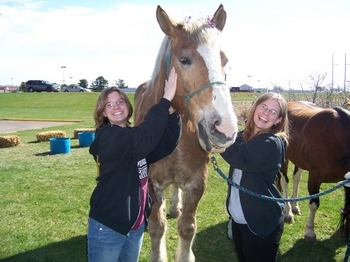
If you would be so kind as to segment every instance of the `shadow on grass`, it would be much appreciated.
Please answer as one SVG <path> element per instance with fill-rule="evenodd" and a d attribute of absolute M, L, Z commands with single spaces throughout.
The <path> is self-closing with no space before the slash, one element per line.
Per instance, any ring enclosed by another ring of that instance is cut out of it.
<path fill-rule="evenodd" d="M 6 258 L 0 259 L 1 262 L 63 262 L 67 261 L 82 262 L 87 262 L 86 249 L 86 235 L 81 235 L 67 240 L 55 243 L 50 244 L 43 247 L 38 248 L 34 250 L 28 251 Z"/>
<path fill-rule="evenodd" d="M 54 155 L 56 154 L 52 154 L 51 151 L 45 151 L 47 152 L 43 152 L 34 154 L 34 156 L 43 156 Z M 82 147 L 78 145 L 75 145 L 70 147 L 72 149 L 78 149 L 82 148 Z M 90 147 L 85 147 L 88 148 Z"/>
<path fill-rule="evenodd" d="M 308 243 L 303 239 L 299 239 L 288 251 L 283 254 L 279 252 L 277 258 L 277 262 L 307 262 L 311 261 L 324 262 L 330 262 L 343 261 L 346 252 L 339 251 L 339 248 L 346 247 L 346 242 L 343 233 L 337 230 L 328 238 L 321 241 L 317 241 L 316 243 Z M 194 253 L 196 257 L 196 261 L 204 262 L 221 261 L 225 262 L 227 261 L 234 262 L 238 261 L 235 251 L 234 243 L 227 235 L 227 223 L 221 223 L 205 229 L 197 233 L 193 247 Z"/>
<path fill-rule="evenodd" d="M 39 141 L 36 140 L 27 142 L 29 144 L 38 144 L 42 142 L 43 141 Z"/>
<path fill-rule="evenodd" d="M 297 240 L 293 247 L 283 254 L 279 254 L 279 258 L 278 261 L 287 262 L 295 262 L 293 261 L 304 262 L 314 261 L 323 262 L 330 262 L 343 261 L 345 254 L 345 250 L 343 254 L 341 254 L 338 249 L 347 246 L 343 233 L 338 230 L 331 235 L 331 237 L 314 243 L 309 243 L 302 239 Z"/>
<path fill-rule="evenodd" d="M 232 240 L 228 238 L 227 231 L 227 222 L 217 224 L 200 231 L 196 235 L 193 247 L 193 250 L 196 257 L 196 261 L 205 262 L 221 261 L 223 262 L 227 261 L 234 262 L 238 261 L 235 252 L 234 244 Z"/>
<path fill-rule="evenodd" d="M 34 154 L 36 156 L 44 156 L 51 155 L 51 153 L 52 152 L 49 151 L 45 152 Z"/>
<path fill-rule="evenodd" d="M 29 251 L 25 252 L 6 258 L 0 259 L 1 262 L 62 262 L 69 261 L 80 262 L 87 261 L 86 252 L 86 235 L 81 235 L 67 240 L 55 243 Z M 235 252 L 233 241 L 228 238 L 227 233 L 227 223 L 221 223 L 197 232 L 193 247 L 193 250 L 196 257 L 196 261 L 205 262 L 221 261 L 225 262 L 227 261 L 234 262 L 238 261 Z M 302 262 L 306 261 L 333 262 L 339 261 L 338 248 L 346 246 L 344 236 L 337 230 L 331 237 L 315 243 L 308 243 L 303 239 L 297 240 L 293 247 L 283 254 L 279 253 L 277 262 Z M 341 254 L 342 258 L 345 256 L 345 252 Z"/>

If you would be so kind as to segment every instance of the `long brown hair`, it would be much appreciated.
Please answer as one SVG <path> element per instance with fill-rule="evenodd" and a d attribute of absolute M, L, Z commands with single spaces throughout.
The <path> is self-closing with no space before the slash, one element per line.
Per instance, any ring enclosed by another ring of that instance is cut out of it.
<path fill-rule="evenodd" d="M 257 135 L 263 133 L 270 133 L 275 134 L 282 137 L 288 144 L 289 124 L 287 110 L 287 103 L 285 99 L 281 95 L 277 93 L 270 92 L 265 94 L 264 94 L 258 98 L 251 108 L 248 114 L 246 125 L 244 131 L 244 141 L 250 140 Z M 253 133 L 254 129 L 254 113 L 256 109 L 260 104 L 269 99 L 274 100 L 278 102 L 280 108 L 278 117 L 281 117 L 282 119 L 278 124 L 274 125 L 269 129 L 260 131 L 256 134 Z"/>
<path fill-rule="evenodd" d="M 133 109 L 132 105 L 127 96 L 120 88 L 116 87 L 112 87 L 108 88 L 105 88 L 100 94 L 96 102 L 94 111 L 93 115 L 95 123 L 95 128 L 98 129 L 106 125 L 110 124 L 108 118 L 103 115 L 103 113 L 105 109 L 108 97 L 108 95 L 112 93 L 113 92 L 118 92 L 123 100 L 124 100 L 127 106 L 128 110 L 128 115 L 126 119 L 126 126 L 130 128 L 131 124 L 130 119 L 133 113 Z"/>

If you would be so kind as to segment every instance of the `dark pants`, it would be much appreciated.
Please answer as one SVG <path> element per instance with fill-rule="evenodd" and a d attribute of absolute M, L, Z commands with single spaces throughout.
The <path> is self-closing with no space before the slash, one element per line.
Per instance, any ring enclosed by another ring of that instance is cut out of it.
<path fill-rule="evenodd" d="M 237 253 L 238 258 L 240 262 L 275 262 L 277 258 L 277 254 L 280 242 L 284 228 L 284 222 L 277 226 L 277 228 L 269 235 L 263 238 L 256 235 L 250 231 L 247 225 L 243 224 L 239 224 L 233 221 L 232 220 L 232 225 L 233 239 Z"/>

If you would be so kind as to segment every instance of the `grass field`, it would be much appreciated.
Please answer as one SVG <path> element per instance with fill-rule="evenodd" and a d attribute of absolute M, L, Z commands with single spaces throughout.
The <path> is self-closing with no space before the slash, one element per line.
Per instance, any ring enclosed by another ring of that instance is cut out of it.
<path fill-rule="evenodd" d="M 65 261 L 86 261 L 86 241 L 87 219 L 90 195 L 95 185 L 96 171 L 94 161 L 88 152 L 88 148 L 80 148 L 77 139 L 71 139 L 71 154 L 51 155 L 49 142 L 36 142 L 36 133 L 49 130 L 60 130 L 66 132 L 68 137 L 73 137 L 74 129 L 93 127 L 92 111 L 98 94 L 94 93 L 73 94 L 69 93 L 1 93 L 0 98 L 0 119 L 11 118 L 63 120 L 81 120 L 81 122 L 38 130 L 30 130 L 12 133 L 20 136 L 21 142 L 20 146 L 9 148 L 0 148 L 0 222 L 0 261 L 48 261 L 52 262 Z M 315 244 L 306 243 L 303 238 L 304 228 L 308 213 L 307 202 L 300 202 L 302 215 L 295 218 L 295 224 L 286 224 L 277 261 L 291 262 L 298 261 L 343 261 L 346 249 L 346 241 L 337 229 L 340 215 L 339 209 L 343 207 L 343 190 L 339 189 L 321 198 L 321 205 L 315 219 L 315 230 L 318 240 Z M 226 190 L 226 182 L 209 166 L 209 177 L 207 189 L 200 203 L 197 214 L 198 229 L 193 249 L 198 262 L 229 261 L 237 261 L 232 241 L 227 238 L 227 215 L 225 206 Z M 169 261 L 174 261 L 174 255 L 177 245 L 176 220 L 169 220 L 167 239 L 167 245 Z M 144 262 L 149 260 L 150 246 L 149 236 L 146 232 L 140 260 Z M 254 94 L 235 94 L 233 101 L 250 103 L 256 98 Z M 301 181 L 300 197 L 308 195 L 306 188 L 306 172 Z M 228 165 L 215 153 L 220 169 L 227 175 Z M 321 191 L 331 188 L 334 184 L 322 184 Z M 133 99 L 133 94 L 128 95 Z"/>

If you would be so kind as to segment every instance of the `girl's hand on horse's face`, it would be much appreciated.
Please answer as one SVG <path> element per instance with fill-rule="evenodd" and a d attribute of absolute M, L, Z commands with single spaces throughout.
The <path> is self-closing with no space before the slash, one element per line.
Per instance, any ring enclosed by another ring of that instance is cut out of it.
<path fill-rule="evenodd" d="M 169 80 L 165 80 L 164 96 L 162 96 L 171 102 L 174 97 L 176 92 L 177 82 L 177 73 L 175 72 L 175 68 L 173 67 L 170 72 L 168 79 Z"/>

